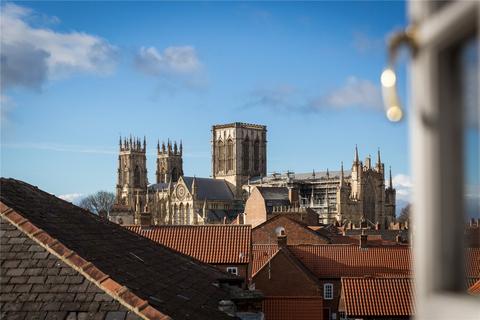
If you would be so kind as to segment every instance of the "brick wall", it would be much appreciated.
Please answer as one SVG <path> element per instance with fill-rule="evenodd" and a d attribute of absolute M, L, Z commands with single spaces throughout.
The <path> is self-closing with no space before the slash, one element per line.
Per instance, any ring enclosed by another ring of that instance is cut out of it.
<path fill-rule="evenodd" d="M 266 296 L 321 296 L 321 292 L 320 289 L 314 280 L 309 277 L 299 266 L 295 264 L 285 251 L 285 249 L 281 249 L 270 261 L 270 266 L 267 265 L 254 275 L 252 281 L 255 285 L 255 289 L 261 290 Z"/>
<path fill-rule="evenodd" d="M 276 243 L 277 239 L 275 231 L 278 227 L 283 227 L 287 236 L 287 245 L 308 244 L 324 244 L 328 243 L 328 239 L 325 238 L 308 229 L 303 225 L 285 216 L 278 216 L 253 229 L 252 230 L 252 244 L 263 244 Z"/>
<path fill-rule="evenodd" d="M 257 188 L 253 188 L 252 192 L 246 202 L 245 207 L 245 224 L 251 224 L 252 228 L 266 221 L 267 217 L 267 211 L 264 199 L 260 192 Z"/>

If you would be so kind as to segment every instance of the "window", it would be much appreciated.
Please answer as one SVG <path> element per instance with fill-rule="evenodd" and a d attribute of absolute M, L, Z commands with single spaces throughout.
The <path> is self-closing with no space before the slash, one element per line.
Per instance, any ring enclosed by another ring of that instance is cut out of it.
<path fill-rule="evenodd" d="M 238 268 L 236 267 L 227 267 L 227 272 L 235 275 L 238 275 Z"/>
<path fill-rule="evenodd" d="M 329 283 L 325 283 L 327 284 L 324 284 L 324 299 L 327 300 L 332 300 L 333 298 L 333 284 Z"/>
<path fill-rule="evenodd" d="M 233 170 L 234 168 L 234 145 L 232 140 L 230 138 L 227 142 L 227 166 L 226 171 L 228 172 Z"/>
<path fill-rule="evenodd" d="M 257 139 L 254 143 L 254 169 L 255 173 L 257 173 L 259 172 L 260 164 L 260 149 L 259 142 Z"/>
<path fill-rule="evenodd" d="M 248 172 L 249 168 L 250 154 L 250 146 L 249 139 L 247 136 L 246 138 L 243 142 L 242 153 L 243 151 L 243 170 L 246 172 L 244 173 Z"/>
<path fill-rule="evenodd" d="M 218 172 L 223 172 L 225 169 L 225 147 L 223 142 L 219 140 L 218 145 L 217 156 L 218 162 L 217 166 L 218 170 Z"/>
<path fill-rule="evenodd" d="M 468 105 L 475 105 L 478 113 L 478 39 L 478 25 L 480 13 L 480 1 L 451 1 L 439 7 L 430 1 L 411 1 L 410 17 L 416 28 L 416 45 L 418 49 L 412 58 L 411 79 L 412 102 L 411 121 L 412 150 L 414 191 L 413 196 L 413 223 L 415 227 L 414 259 L 416 288 L 417 319 L 451 319 L 460 317 L 472 319 L 478 317 L 478 305 L 474 298 L 466 294 L 465 281 L 465 250 L 464 246 L 465 218 L 468 211 L 465 204 L 466 185 L 474 185 L 479 181 L 473 178 L 478 167 L 478 152 L 474 142 L 478 135 L 462 120 L 468 109 Z M 470 104 L 469 95 L 477 102 Z"/>

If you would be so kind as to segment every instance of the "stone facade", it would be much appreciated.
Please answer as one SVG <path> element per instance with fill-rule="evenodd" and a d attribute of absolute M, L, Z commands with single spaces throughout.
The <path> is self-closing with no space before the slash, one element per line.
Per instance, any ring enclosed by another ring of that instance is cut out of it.
<path fill-rule="evenodd" d="M 166 147 L 164 142 L 161 147 L 159 141 L 157 144 L 157 162 L 156 179 L 157 183 L 177 182 L 182 175 L 183 177 L 183 159 L 182 161 L 183 148 L 182 141 L 178 149 L 176 141 L 173 145 L 168 140 Z"/>
<path fill-rule="evenodd" d="M 242 193 L 242 186 L 248 184 L 249 179 L 253 177 L 262 177 L 266 175 L 267 170 L 266 133 L 267 131 L 266 126 L 260 125 L 241 123 L 235 123 L 220 125 L 214 125 L 212 129 L 212 168 L 213 178 L 220 179 L 224 179 L 229 182 L 236 198 L 245 200 L 248 195 L 247 193 Z"/>
<path fill-rule="evenodd" d="M 357 223 L 364 221 L 371 225 L 378 223 L 383 227 L 387 227 L 395 219 L 395 210 L 396 192 L 392 184 L 391 170 L 389 180 L 388 187 L 385 187 L 385 170 L 378 151 L 376 163 L 373 167 L 370 156 L 366 157 L 365 164 L 359 159 L 357 146 L 355 152 L 351 170 L 344 171 L 342 162 L 340 171 L 313 172 L 309 174 L 297 174 L 290 172 L 283 175 L 275 173 L 269 176 L 251 179 L 248 188 L 255 186 L 265 186 L 286 187 L 297 190 L 299 194 L 300 206 L 314 209 L 318 214 L 321 223 Z"/>

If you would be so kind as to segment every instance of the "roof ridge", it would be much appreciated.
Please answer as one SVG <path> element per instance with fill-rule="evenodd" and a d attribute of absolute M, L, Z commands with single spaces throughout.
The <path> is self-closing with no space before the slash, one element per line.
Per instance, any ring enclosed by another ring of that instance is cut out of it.
<path fill-rule="evenodd" d="M 172 319 L 171 317 L 161 312 L 149 304 L 148 300 L 143 300 L 125 286 L 123 286 L 99 269 L 91 262 L 86 260 L 74 251 L 67 247 L 58 240 L 52 237 L 45 231 L 36 226 L 19 212 L 9 207 L 0 200 L 0 216 L 4 218 L 47 251 L 75 270 L 107 294 L 143 319 L 164 319 L 162 320 Z"/>

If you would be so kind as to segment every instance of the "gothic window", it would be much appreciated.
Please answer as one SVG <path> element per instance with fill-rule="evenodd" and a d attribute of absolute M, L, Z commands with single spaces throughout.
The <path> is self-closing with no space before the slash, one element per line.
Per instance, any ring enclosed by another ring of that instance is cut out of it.
<path fill-rule="evenodd" d="M 246 138 L 243 142 L 243 148 L 242 146 L 243 156 L 243 170 L 246 172 L 248 172 L 249 168 L 250 148 L 249 139 L 247 136 Z"/>
<path fill-rule="evenodd" d="M 172 172 L 171 173 L 171 178 L 172 182 L 174 182 L 178 181 L 178 172 L 177 168 L 173 168 Z"/>
<path fill-rule="evenodd" d="M 260 150 L 260 145 L 258 139 L 254 141 L 254 169 L 255 173 L 257 173 L 259 172 L 260 162 L 260 154 L 259 156 Z"/>
<path fill-rule="evenodd" d="M 140 169 L 138 165 L 136 165 L 134 171 L 134 187 L 140 187 Z"/>
<path fill-rule="evenodd" d="M 227 142 L 227 166 L 226 171 L 228 172 L 233 170 L 234 168 L 234 153 L 233 142 L 230 138 Z"/>
<path fill-rule="evenodd" d="M 185 213 L 183 203 L 181 203 L 179 209 L 179 223 L 181 224 L 185 224 Z"/>
<path fill-rule="evenodd" d="M 185 211 L 186 220 L 186 224 L 191 224 L 190 208 L 189 204 L 187 203 Z"/>
<path fill-rule="evenodd" d="M 177 205 L 175 204 L 173 208 L 173 224 L 178 225 L 179 223 L 179 215 Z"/>
<path fill-rule="evenodd" d="M 223 142 L 219 140 L 218 145 L 217 151 L 218 167 L 218 171 L 221 172 L 225 171 L 225 147 Z"/>

